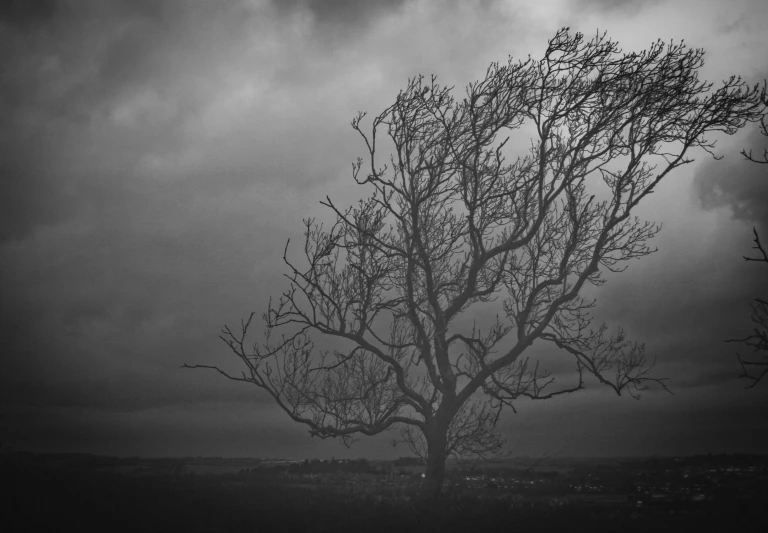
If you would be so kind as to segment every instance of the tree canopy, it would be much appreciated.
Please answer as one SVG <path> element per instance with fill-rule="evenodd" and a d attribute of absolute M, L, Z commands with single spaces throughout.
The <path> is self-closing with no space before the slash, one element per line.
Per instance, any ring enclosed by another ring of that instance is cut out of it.
<path fill-rule="evenodd" d="M 654 376 L 643 343 L 628 340 L 624 331 L 593 322 L 594 301 L 581 295 L 586 285 L 603 285 L 607 272 L 621 272 L 629 261 L 652 253 L 649 242 L 660 226 L 633 216 L 633 212 L 673 170 L 691 162 L 696 148 L 714 154 L 713 133 L 731 134 L 761 117 L 760 91 L 734 76 L 714 88 L 697 77 L 705 51 L 656 41 L 646 51 L 625 53 L 603 33 L 588 40 L 566 28 L 555 33 L 542 58 L 490 64 L 484 79 L 470 83 L 461 99 L 434 78 L 413 77 L 391 105 L 364 126 L 366 113 L 359 113 L 351 123 L 367 147 L 367 157 L 353 164 L 353 178 L 369 195 L 349 209 L 324 199 L 335 220 L 328 226 L 306 219 L 300 261 L 284 250 L 288 287 L 263 315 L 266 327 L 264 340 L 251 345 L 247 337 L 254 313 L 235 331 L 225 326 L 221 338 L 245 365 L 242 375 L 232 375 L 215 366 L 201 365 L 265 390 L 292 419 L 309 427 L 311 435 L 344 439 L 400 428 L 400 438 L 427 461 L 427 485 L 439 492 L 447 456 L 495 453 L 503 442 L 494 430 L 501 409 L 521 398 L 544 399 L 581 390 L 588 374 L 618 393 L 636 395 L 652 382 L 664 386 L 663 379 Z M 540 362 L 525 355 L 534 341 L 546 343 L 572 361 L 575 380 L 560 386 Z M 515 130 L 534 132 L 529 147 L 514 155 L 508 141 Z M 492 323 L 467 326 L 483 307 L 500 311 Z M 321 350 L 314 343 L 317 335 L 336 340 L 337 349 Z M 382 148 L 391 151 L 386 162 L 380 161 Z"/>

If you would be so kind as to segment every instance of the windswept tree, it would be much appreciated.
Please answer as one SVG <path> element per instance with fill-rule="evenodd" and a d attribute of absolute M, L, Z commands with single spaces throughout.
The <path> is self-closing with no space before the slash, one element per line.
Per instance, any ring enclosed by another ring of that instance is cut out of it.
<path fill-rule="evenodd" d="M 635 396 L 652 382 L 664 384 L 653 375 L 643 345 L 604 325 L 592 325 L 595 301 L 579 295 L 587 285 L 602 285 L 606 272 L 620 272 L 628 261 L 652 253 L 648 243 L 660 227 L 632 216 L 634 209 L 675 169 L 690 162 L 695 148 L 712 153 L 711 133 L 733 134 L 747 123 L 759 120 L 760 92 L 733 76 L 715 90 L 697 77 L 705 52 L 659 41 L 641 53 L 622 53 L 617 44 L 600 34 L 589 40 L 564 28 L 551 39 L 542 59 L 491 64 L 483 80 L 468 84 L 464 98 L 456 99 L 451 88 L 420 77 L 410 80 L 391 105 L 364 127 L 364 112 L 351 121 L 367 147 L 367 159 L 353 163 L 353 178 L 370 193 L 354 207 L 342 208 L 325 198 L 335 220 L 327 226 L 306 219 L 301 262 L 284 253 L 289 286 L 278 300 L 268 303 L 265 339 L 252 345 L 246 340 L 253 314 L 235 331 L 226 326 L 221 337 L 246 367 L 241 375 L 231 375 L 217 366 L 197 365 L 264 389 L 293 420 L 309 427 L 312 436 L 349 439 L 399 428 L 401 439 L 426 460 L 425 490 L 440 493 L 447 456 L 497 452 L 502 442 L 494 430 L 501 410 L 521 398 L 545 399 L 583 389 L 587 373 L 617 392 Z M 550 372 L 525 352 L 537 340 L 573 361 L 573 380 L 560 387 Z M 507 141 L 512 130 L 535 132 L 529 148 L 513 156 Z M 500 310 L 495 322 L 470 325 L 483 307 Z M 315 346 L 319 336 L 335 341 L 328 351 Z M 379 161 L 382 144 L 391 151 L 387 165 Z"/>

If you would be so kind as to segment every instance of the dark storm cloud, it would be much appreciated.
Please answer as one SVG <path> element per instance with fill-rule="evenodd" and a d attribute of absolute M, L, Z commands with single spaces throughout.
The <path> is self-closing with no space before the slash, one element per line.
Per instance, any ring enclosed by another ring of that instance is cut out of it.
<path fill-rule="evenodd" d="M 298 187 L 314 187 L 336 177 L 353 157 L 329 158 L 340 129 L 348 130 L 348 117 L 326 127 L 326 107 L 290 116 L 291 111 L 313 99 L 314 87 L 303 88 L 307 75 L 318 79 L 312 56 L 304 54 L 304 44 L 283 48 L 263 47 L 282 33 L 269 5 L 254 11 L 244 4 L 181 3 L 124 2 L 79 4 L 77 16 L 68 17 L 60 10 L 31 12 L 0 35 L 4 68 L 0 107 L 6 118 L 0 131 L 4 149 L 0 158 L 4 193 L 0 202 L 0 270 L 3 280 L 3 305 L 0 311 L 0 349 L 15 361 L 13 371 L 0 375 L 0 403 L 5 411 L 16 412 L 25 406 L 95 408 L 105 412 L 135 412 L 158 407 L 238 401 L 258 403 L 264 398 L 252 387 L 232 387 L 203 372 L 179 369 L 183 363 L 217 362 L 230 371 L 240 370 L 216 336 L 222 325 L 262 308 L 271 287 L 279 286 L 280 254 L 288 237 L 301 230 L 300 220 L 322 196 L 297 198 L 291 191 Z M 305 78 L 288 79 L 281 71 L 285 57 Z M 66 418 L 52 425 L 66 429 Z"/>
<path fill-rule="evenodd" d="M 284 147 L 268 146 L 277 139 L 274 131 L 292 127 L 288 121 L 277 122 L 278 108 L 263 105 L 249 114 L 250 98 L 260 84 L 269 87 L 282 82 L 301 88 L 313 71 L 290 59 L 291 70 L 274 63 L 281 59 L 258 43 L 242 44 L 252 36 L 253 26 L 269 39 L 279 34 L 271 25 L 272 7 L 250 10 L 243 4 L 190 3 L 122 2 L 74 4 L 78 11 L 69 17 L 55 7 L 16 14 L 38 22 L 28 28 L 12 27 L 0 34 L 0 59 L 4 65 L 0 95 L 0 110 L 5 118 L 0 133 L 4 149 L 0 159 L 0 177 L 6 192 L 0 200 L 0 240 L 21 239 L 40 225 L 52 225 L 72 218 L 94 193 L 93 201 L 126 203 L 121 191 L 131 188 L 138 172 L 150 177 L 172 173 L 185 176 L 185 190 L 191 190 L 194 180 L 208 187 L 242 186 L 255 174 L 267 179 L 281 179 L 286 175 L 303 175 L 304 185 L 328 179 L 333 171 L 317 164 L 315 156 L 328 150 L 314 140 L 324 109 L 315 110 L 318 118 L 307 116 L 294 133 L 294 143 L 313 147 L 297 155 Z M 301 62 L 311 63 L 299 48 L 285 50 L 287 55 L 299 54 Z M 275 125 L 269 134 L 260 126 L 265 121 Z M 312 177 L 304 171 L 310 165 L 316 171 Z M 305 73 L 299 77 L 285 75 L 288 71 Z M 336 136 L 326 136 L 324 143 L 333 143 Z M 346 121 L 339 121 L 337 128 L 346 127 Z"/>
<path fill-rule="evenodd" d="M 515 453 L 537 456 L 550 455 L 614 456 L 619 455 L 684 455 L 723 451 L 734 452 L 760 453 L 762 449 L 759 441 L 768 431 L 762 421 L 766 415 L 766 391 L 757 391 L 753 396 L 738 388 L 700 387 L 697 391 L 690 390 L 680 391 L 674 396 L 664 393 L 644 392 L 640 401 L 625 397 L 617 397 L 606 389 L 596 389 L 577 395 L 562 396 L 554 400 L 520 403 L 517 414 L 508 418 L 502 427 L 510 449 Z"/>
<path fill-rule="evenodd" d="M 613 325 L 624 327 L 631 339 L 646 343 L 647 357 L 656 359 L 655 376 L 670 378 L 666 383 L 674 391 L 716 384 L 726 387 L 739 387 L 735 378 L 740 370 L 735 354 L 744 347 L 725 342 L 729 339 L 743 337 L 751 330 L 749 305 L 754 297 L 768 293 L 768 277 L 760 265 L 745 262 L 741 256 L 749 252 L 751 236 L 748 226 L 716 227 L 706 241 L 700 242 L 672 239 L 671 228 L 664 228 L 654 243 L 661 250 L 638 264 L 630 265 L 629 270 L 610 280 L 606 287 L 598 291 L 598 316 Z"/>
<path fill-rule="evenodd" d="M 286 0 L 276 2 L 276 6 L 282 11 L 289 12 L 299 9 L 308 9 L 312 14 L 317 24 L 323 26 L 345 27 L 350 30 L 366 26 L 383 14 L 395 11 L 411 0 L 385 0 L 373 2 L 362 2 L 355 0 Z"/>
<path fill-rule="evenodd" d="M 578 0 L 577 2 L 582 8 L 602 13 L 620 12 L 625 15 L 634 14 L 646 8 L 661 4 L 665 0 Z"/>
<path fill-rule="evenodd" d="M 49 21 L 62 9 L 62 3 L 58 0 L 8 0 L 0 3 L 0 26 L 8 26 L 24 28 L 34 27 Z"/>
<path fill-rule="evenodd" d="M 0 423 L 8 427 L 3 436 L 23 449 L 45 452 L 87 452 L 103 454 L 157 457 L 170 456 L 227 456 L 300 459 L 326 455 L 339 457 L 380 456 L 382 453 L 367 454 L 363 445 L 350 450 L 331 441 L 320 441 L 308 438 L 306 428 L 288 423 L 273 409 L 265 409 L 250 402 L 212 402 L 208 404 L 196 404 L 187 408 L 154 408 L 139 412 L 119 412 L 99 410 L 91 408 L 49 408 L 27 407 L 7 414 Z M 384 443 L 385 448 L 392 450 L 388 443 Z"/>
<path fill-rule="evenodd" d="M 364 32 L 376 21 L 389 15 L 396 14 L 405 5 L 414 0 L 385 0 L 373 2 L 364 2 L 353 0 L 281 0 L 273 3 L 281 17 L 290 17 L 299 14 L 308 14 L 311 18 L 312 25 L 313 39 L 326 53 L 333 54 L 341 46 L 348 46 L 350 42 L 359 42 L 364 40 Z M 301 75 L 301 71 L 293 71 Z"/>
<path fill-rule="evenodd" d="M 277 226 L 285 219 L 269 213 L 270 205 L 253 203 L 268 220 L 262 223 L 244 214 L 216 213 L 216 225 L 204 220 L 214 214 L 210 209 L 174 208 L 172 219 L 177 226 L 168 228 L 171 221 L 159 211 L 168 205 L 157 200 L 154 207 L 132 212 L 101 213 L 103 228 L 88 228 L 84 235 L 38 232 L 36 241 L 7 245 L 0 264 L 4 274 L 4 301 L 0 342 L 3 352 L 16 358 L 14 372 L 1 375 L 2 404 L 31 403 L 37 405 L 98 405 L 106 409 L 135 410 L 158 404 L 190 403 L 217 393 L 203 385 L 198 396 L 194 384 L 202 382 L 200 375 L 178 369 L 184 363 L 195 363 L 208 354 L 219 355 L 227 368 L 226 351 L 215 336 L 224 321 L 234 321 L 251 309 L 241 302 L 244 293 L 262 290 L 262 284 L 279 282 L 275 267 L 287 235 Z M 239 399 L 242 389 L 225 390 L 222 397 Z M 23 260 L 11 261 L 13 249 Z M 256 239 L 250 248 L 241 244 Z M 143 222 L 126 223 L 133 217 Z"/>
<path fill-rule="evenodd" d="M 748 161 L 739 155 L 733 154 L 725 165 L 710 164 L 705 166 L 697 173 L 695 181 L 695 190 L 702 205 L 706 209 L 725 207 L 729 209 L 734 219 L 743 221 L 756 226 L 764 231 L 768 230 L 768 164 L 759 164 Z M 754 125 L 754 130 L 746 140 L 744 148 L 758 157 L 768 145 L 768 137 L 763 136 Z"/>
<path fill-rule="evenodd" d="M 5 155 L 0 155 L 0 179 L 3 185 L 3 194 L 0 203 L 0 243 L 8 240 L 26 235 L 29 230 L 39 224 L 49 224 L 55 222 L 72 209 L 61 205 L 56 196 L 61 194 L 61 189 L 54 184 L 46 183 L 39 179 L 41 170 L 21 164 L 10 149 Z"/>
<path fill-rule="evenodd" d="M 324 214 L 316 205 L 327 193 L 341 206 L 353 203 L 360 188 L 349 187 L 349 165 L 364 147 L 348 123 L 359 108 L 375 113 L 390 103 L 409 75 L 434 72 L 460 87 L 494 60 L 542 46 L 555 30 L 530 21 L 553 21 L 552 8 L 537 4 L 535 17 L 528 19 L 524 7 L 494 2 L 377 2 L 249 1 L 234 2 L 128 0 L 109 2 L 18 2 L 6 14 L 0 38 L 0 110 L 6 120 L 0 125 L 2 193 L 0 197 L 0 269 L 4 294 L 0 313 L 0 352 L 12 359 L 12 371 L 0 373 L 0 422 L 14 431 L 12 440 L 28 447 L 147 454 L 204 454 L 281 455 L 289 446 L 298 457 L 340 453 L 336 444 L 305 439 L 305 429 L 293 425 L 256 389 L 204 371 L 180 369 L 183 363 L 218 364 L 234 374 L 242 367 L 216 337 L 223 323 L 236 324 L 251 311 L 263 312 L 268 299 L 284 288 L 282 254 L 286 239 L 292 238 L 291 255 L 300 252 L 301 217 Z M 754 279 L 741 259 L 751 244 L 747 225 L 741 242 L 727 231 L 709 243 L 695 227 L 679 241 L 660 236 L 659 247 L 676 251 L 648 268 L 633 266 L 599 296 L 612 325 L 625 325 L 631 337 L 647 341 L 682 394 L 730 386 L 732 353 L 722 340 L 742 333 Z M 536 451 L 535 439 L 563 435 L 587 451 L 590 444 L 566 435 L 576 427 L 557 418 L 572 411 L 597 417 L 598 405 L 576 401 L 530 412 L 539 425 L 521 425 L 529 450 Z M 638 419 L 649 425 L 668 408 L 640 402 Z M 552 366 L 566 385 L 573 376 L 570 359 Z M 652 432 L 657 441 L 677 420 L 670 414 Z M 603 436 L 609 454 L 612 433 L 593 421 L 588 430 Z M 626 403 L 608 403 L 615 420 L 629 416 Z M 631 428 L 627 427 L 615 446 L 632 446 Z M 595 9 L 625 15 L 629 6 Z M 699 216 L 681 202 L 673 205 L 678 211 Z M 264 444 L 271 452 L 254 451 L 253 444 Z M 365 444 L 347 453 L 365 455 Z"/>
<path fill-rule="evenodd" d="M 88 31 L 89 13 L 83 13 L 83 19 L 72 22 L 54 9 L 35 19 L 40 23 L 28 28 L 12 28 L 0 34 L 0 59 L 4 65 L 0 95 L 0 110 L 5 118 L 0 133 L 4 148 L 0 161 L 0 176 L 6 193 L 0 201 L 2 240 L 24 237 L 39 224 L 54 224 L 72 215 L 78 208 L 79 197 L 73 198 L 71 186 L 85 176 L 71 174 L 74 160 L 83 156 L 84 129 L 91 125 L 93 116 L 108 100 L 113 92 L 93 72 L 100 70 L 98 52 L 108 47 L 104 35 Z"/>
<path fill-rule="evenodd" d="M 231 384 L 225 387 L 218 379 L 218 375 L 205 375 L 199 370 L 185 369 L 178 372 L 170 381 L 166 374 L 162 377 L 148 372 L 141 374 L 134 372 L 102 380 L 93 379 L 83 376 L 41 380 L 39 376 L 35 379 L 5 383 L 0 391 L 0 404 L 6 407 L 32 406 L 37 407 L 56 406 L 64 408 L 96 408 L 108 412 L 135 412 L 153 408 L 176 407 L 182 406 L 189 408 L 195 405 L 216 402 L 238 402 L 247 403 L 256 407 L 260 405 L 272 405 L 272 400 L 264 392 L 249 384 Z M 60 352 L 62 356 L 77 356 Z"/>

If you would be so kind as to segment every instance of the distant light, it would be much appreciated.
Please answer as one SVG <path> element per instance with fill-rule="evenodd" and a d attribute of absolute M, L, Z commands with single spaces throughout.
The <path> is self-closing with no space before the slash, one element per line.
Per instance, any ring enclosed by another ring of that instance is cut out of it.
<path fill-rule="evenodd" d="M 423 478 L 425 478 L 425 473 L 422 473 L 421 476 Z"/>

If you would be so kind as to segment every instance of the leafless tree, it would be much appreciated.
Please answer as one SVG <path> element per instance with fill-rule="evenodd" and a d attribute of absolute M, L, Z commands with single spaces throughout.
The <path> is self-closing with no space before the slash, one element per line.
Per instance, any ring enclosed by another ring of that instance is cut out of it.
<path fill-rule="evenodd" d="M 427 461 L 425 487 L 428 495 L 441 492 L 447 456 L 495 453 L 503 443 L 494 429 L 502 409 L 520 398 L 545 399 L 582 390 L 587 373 L 619 394 L 637 395 L 652 382 L 664 386 L 663 379 L 654 377 L 642 343 L 628 341 L 623 332 L 592 324 L 594 301 L 579 295 L 586 284 L 602 285 L 605 271 L 620 272 L 628 261 L 652 253 L 647 243 L 660 228 L 630 214 L 672 170 L 691 162 L 689 151 L 700 148 L 712 154 L 714 143 L 705 137 L 712 132 L 734 133 L 748 122 L 759 121 L 759 91 L 733 76 L 714 91 L 696 76 L 705 52 L 678 44 L 657 42 L 641 53 L 625 53 L 603 34 L 588 40 L 564 27 L 550 41 L 543 59 L 491 64 L 483 80 L 468 84 L 464 98 L 456 100 L 450 88 L 420 77 L 410 80 L 393 104 L 373 119 L 370 132 L 363 132 L 363 112 L 351 122 L 368 149 L 369 166 L 360 159 L 353 165 L 353 178 L 372 192 L 355 207 L 340 209 L 328 197 L 324 202 L 336 219 L 329 227 L 305 219 L 302 265 L 284 253 L 289 288 L 267 309 L 265 341 L 249 346 L 245 344 L 253 314 L 235 331 L 226 326 L 221 337 L 246 367 L 242 375 L 232 375 L 215 366 L 197 365 L 264 389 L 292 419 L 309 427 L 311 435 L 343 439 L 400 428 L 400 438 Z M 524 353 L 536 341 L 547 343 L 573 362 L 573 382 L 557 388 L 553 375 Z M 527 153 L 508 163 L 507 133 L 528 124 L 536 131 Z M 501 316 L 483 327 L 467 326 L 467 318 L 497 304 Z M 325 350 L 315 346 L 314 334 L 336 340 L 335 349 Z M 379 150 L 385 141 L 393 151 L 387 165 L 379 165 Z"/>
<path fill-rule="evenodd" d="M 739 377 L 747 379 L 750 383 L 747 388 L 755 387 L 768 372 L 768 301 L 757 296 L 751 306 L 751 320 L 754 326 L 753 332 L 744 338 L 732 339 L 726 342 L 740 342 L 752 349 L 752 356 L 744 360 L 741 355 L 736 354 L 742 369 L 742 373 Z M 753 228 L 755 246 L 752 248 L 758 251 L 757 257 L 743 257 L 747 261 L 761 262 L 768 264 L 768 254 L 760 241 L 757 230 Z"/>

